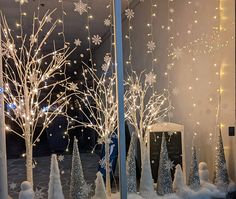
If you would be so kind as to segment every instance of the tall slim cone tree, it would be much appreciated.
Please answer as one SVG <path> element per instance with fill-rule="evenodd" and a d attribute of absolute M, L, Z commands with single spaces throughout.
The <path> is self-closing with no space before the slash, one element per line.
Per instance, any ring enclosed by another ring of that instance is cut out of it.
<path fill-rule="evenodd" d="M 136 135 L 134 132 L 132 135 L 130 144 L 128 154 L 127 160 L 126 164 L 127 164 L 126 168 L 127 178 L 127 188 L 129 193 L 136 193 L 137 191 L 136 173 L 136 164 L 135 157 L 136 139 Z"/>
<path fill-rule="evenodd" d="M 188 184 L 190 188 L 196 191 L 200 188 L 200 181 L 198 167 L 198 163 L 196 151 L 196 147 L 194 146 L 193 145 L 192 152 L 192 158 L 191 162 L 190 171 L 189 175 Z"/>
<path fill-rule="evenodd" d="M 215 172 L 215 183 L 218 189 L 225 191 L 226 191 L 229 183 L 229 178 L 227 168 L 224 151 L 223 141 L 221 131 L 220 129 L 219 132 L 217 136 L 215 150 L 215 158 L 214 162 Z"/>
<path fill-rule="evenodd" d="M 97 174 L 97 177 L 95 181 L 96 188 L 95 189 L 95 195 L 91 198 L 98 199 L 105 199 L 109 198 L 107 196 L 105 187 L 102 175 L 99 171 Z"/>
<path fill-rule="evenodd" d="M 87 199 L 88 197 L 88 192 L 86 188 L 87 186 L 86 180 L 85 182 L 82 166 L 80 156 L 77 142 L 79 141 L 75 138 L 74 139 L 73 147 L 72 166 L 71 175 L 70 190 L 70 194 L 69 198 L 72 199 Z"/>
<path fill-rule="evenodd" d="M 60 172 L 57 159 L 57 155 L 55 154 L 53 154 L 51 158 L 51 167 L 50 178 L 48 194 L 48 199 L 64 199 L 60 177 Z"/>
<path fill-rule="evenodd" d="M 162 142 L 161 147 L 159 164 L 158 173 L 157 194 L 163 195 L 168 194 L 173 192 L 172 187 L 172 180 L 170 168 L 167 166 L 168 164 L 169 159 L 168 154 L 165 137 L 165 135 L 163 132 L 162 138 Z"/>

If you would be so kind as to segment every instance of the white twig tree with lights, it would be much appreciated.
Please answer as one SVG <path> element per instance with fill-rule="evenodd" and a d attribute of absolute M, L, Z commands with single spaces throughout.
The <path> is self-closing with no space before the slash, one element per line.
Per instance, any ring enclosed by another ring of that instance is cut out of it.
<path fill-rule="evenodd" d="M 16 36 L 15 32 L 11 31 L 4 16 L 1 17 L 2 21 L 2 28 L 3 38 L 1 43 L 4 53 L 4 72 L 3 76 L 4 80 L 4 93 L 5 103 L 9 106 L 5 111 L 5 116 L 15 125 L 6 126 L 6 130 L 14 133 L 25 140 L 27 180 L 33 184 L 33 148 L 39 140 L 40 137 L 49 124 L 60 114 L 64 114 L 65 109 L 64 108 L 68 102 L 69 98 L 63 85 L 66 83 L 67 79 L 65 75 L 65 68 L 67 64 L 67 59 L 71 52 L 67 46 L 63 46 L 62 48 L 56 49 L 55 44 L 52 52 L 46 53 L 46 42 L 57 26 L 58 21 L 56 21 L 48 28 L 46 34 L 43 30 L 48 22 L 48 19 L 53 12 L 48 12 L 40 19 L 34 16 L 32 24 L 32 31 L 29 36 L 23 32 L 23 28 L 20 24 L 21 33 L 20 36 Z M 43 127 L 36 134 L 36 128 L 39 124 Z"/>
<path fill-rule="evenodd" d="M 143 72 L 138 76 L 136 72 L 132 70 L 132 74 L 128 76 L 128 78 L 125 83 L 126 91 L 125 96 L 126 120 L 133 126 L 138 137 L 140 141 L 141 151 L 141 158 L 142 158 L 145 145 L 146 145 L 149 126 L 158 122 L 162 121 L 167 114 L 171 107 L 170 103 L 168 101 L 168 92 L 164 92 L 163 94 L 158 94 L 157 91 L 153 91 L 156 80 L 156 76 L 152 71 L 144 76 Z"/>
<path fill-rule="evenodd" d="M 116 82 L 116 78 L 115 74 L 107 75 L 107 71 L 104 73 L 100 76 L 98 76 L 96 71 L 83 63 L 84 65 L 82 74 L 84 78 L 84 90 L 78 90 L 80 89 L 73 90 L 77 98 L 77 103 L 81 112 L 84 116 L 84 120 L 80 121 L 76 119 L 72 119 L 80 125 L 77 126 L 83 126 L 86 128 L 90 128 L 97 132 L 100 138 L 97 143 L 105 143 L 105 156 L 106 178 L 106 190 L 108 195 L 111 195 L 110 172 L 109 144 L 111 143 L 111 136 L 115 131 L 117 127 L 117 113 L 116 90 L 115 84 Z M 109 67 L 109 63 L 106 64 L 108 65 L 107 70 Z"/>

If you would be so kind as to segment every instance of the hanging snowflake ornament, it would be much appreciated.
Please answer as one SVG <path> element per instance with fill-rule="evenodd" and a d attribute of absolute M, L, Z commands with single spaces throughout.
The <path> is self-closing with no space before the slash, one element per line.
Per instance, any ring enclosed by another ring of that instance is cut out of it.
<path fill-rule="evenodd" d="M 151 51 L 155 50 L 156 46 L 155 42 L 154 41 L 150 41 L 147 43 L 147 47 L 149 51 Z"/>
<path fill-rule="evenodd" d="M 35 199 L 45 199 L 45 194 L 43 193 L 43 189 L 40 189 L 36 188 L 35 193 Z"/>
<path fill-rule="evenodd" d="M 83 15 L 83 13 L 87 12 L 87 4 L 84 3 L 80 0 L 79 2 L 75 3 L 74 2 L 75 7 L 74 11 L 78 12 L 80 15 Z"/>
<path fill-rule="evenodd" d="M 131 9 L 126 9 L 125 12 L 126 17 L 130 20 L 134 17 L 134 11 Z"/>
<path fill-rule="evenodd" d="M 183 53 L 182 48 L 181 50 L 178 46 L 176 49 L 175 47 L 172 54 L 172 56 L 173 54 L 172 59 L 177 59 L 178 61 L 181 57 L 182 59 Z"/>
<path fill-rule="evenodd" d="M 72 82 L 73 83 L 69 83 L 69 89 L 73 91 L 77 90 L 78 88 L 77 84 L 76 84 Z"/>
<path fill-rule="evenodd" d="M 106 55 L 104 57 L 104 61 L 106 64 L 110 64 L 111 60 L 111 56 L 110 53 L 106 53 Z"/>
<path fill-rule="evenodd" d="M 93 35 L 92 39 L 92 43 L 94 43 L 96 45 L 100 45 L 102 41 L 101 37 L 98 35 Z"/>
<path fill-rule="evenodd" d="M 171 161 L 170 159 L 165 163 L 165 167 L 169 170 L 173 170 L 173 169 L 175 165 L 174 166 L 174 161 Z"/>
<path fill-rule="evenodd" d="M 51 23 L 52 22 L 52 18 L 49 14 L 47 17 L 46 15 L 46 21 L 47 23 Z"/>
<path fill-rule="evenodd" d="M 145 83 L 149 83 L 147 84 L 151 85 L 155 83 L 156 83 L 156 75 L 152 72 L 151 72 L 147 74 L 146 75 Z"/>
<path fill-rule="evenodd" d="M 81 46 L 81 42 L 82 43 L 80 39 L 78 38 L 79 39 L 75 39 L 74 44 L 77 46 Z"/>
<path fill-rule="evenodd" d="M 15 191 L 14 190 L 16 189 L 17 185 L 18 184 L 13 182 L 9 184 L 10 191 L 11 190 Z"/>
<path fill-rule="evenodd" d="M 172 93 L 175 97 L 176 96 L 179 94 L 179 89 L 177 88 L 173 88 Z"/>
<path fill-rule="evenodd" d="M 92 185 L 90 184 L 85 183 L 82 187 L 82 189 L 83 195 L 84 195 L 88 196 L 92 190 Z"/>
<path fill-rule="evenodd" d="M 101 68 L 104 72 L 108 71 L 109 67 L 109 65 L 105 63 L 103 64 L 102 64 Z"/>
<path fill-rule="evenodd" d="M 30 37 L 30 41 L 31 43 L 35 43 L 39 40 L 36 39 L 38 38 L 33 35 L 31 35 Z"/>
<path fill-rule="evenodd" d="M 28 0 L 15 0 L 15 2 L 19 2 L 22 6 L 24 3 L 28 3 Z"/>
<path fill-rule="evenodd" d="M 107 18 L 107 19 L 104 20 L 104 25 L 106 26 L 110 26 L 111 24 L 111 20 Z"/>
<path fill-rule="evenodd" d="M 64 161 L 64 155 L 59 155 L 58 158 L 59 163 L 60 162 Z"/>

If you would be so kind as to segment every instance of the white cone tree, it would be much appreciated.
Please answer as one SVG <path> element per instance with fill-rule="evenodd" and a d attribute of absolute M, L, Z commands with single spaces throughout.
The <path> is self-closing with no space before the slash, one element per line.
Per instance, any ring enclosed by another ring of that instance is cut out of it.
<path fill-rule="evenodd" d="M 200 186 L 200 181 L 199 174 L 198 163 L 196 151 L 196 147 L 194 145 L 192 148 L 192 158 L 191 163 L 189 176 L 188 180 L 188 184 L 190 188 L 196 191 L 199 190 Z"/>
<path fill-rule="evenodd" d="M 78 141 L 75 137 L 74 139 L 73 147 L 72 164 L 71 174 L 70 189 L 70 199 L 87 199 L 88 197 L 89 192 L 88 187 L 89 187 L 86 182 L 84 178 L 83 170 L 80 157 L 78 146 Z"/>
<path fill-rule="evenodd" d="M 166 143 L 165 135 L 163 132 L 162 139 L 160 155 L 159 166 L 158 171 L 158 175 L 157 192 L 158 194 L 163 195 L 172 193 L 172 180 L 170 168 L 169 169 L 168 163 L 169 159 L 168 154 Z"/>
<path fill-rule="evenodd" d="M 95 181 L 95 187 L 96 185 L 95 191 L 95 195 L 92 197 L 95 199 L 108 199 L 106 192 L 106 191 L 102 175 L 99 171 L 97 174 L 97 177 Z"/>
<path fill-rule="evenodd" d="M 60 172 L 57 159 L 57 155 L 55 154 L 54 153 L 51 157 L 51 166 L 50 177 L 48 193 L 48 199 L 64 199 L 60 177 Z"/>
<path fill-rule="evenodd" d="M 126 165 L 127 183 L 127 189 L 129 193 L 135 193 L 137 192 L 137 188 L 136 171 L 136 161 L 135 157 L 136 141 L 136 135 L 134 132 L 132 135 L 130 144 L 128 154 Z"/>
<path fill-rule="evenodd" d="M 58 21 L 56 21 L 48 28 L 47 19 L 52 13 L 47 12 L 43 17 L 39 19 L 35 16 L 33 16 L 33 23 L 30 35 L 23 30 L 23 25 L 20 26 L 21 30 L 21 35 L 17 35 L 8 25 L 6 20 L 2 15 L 2 27 L 1 32 L 3 36 L 1 45 L 2 45 L 4 53 L 3 57 L 5 65 L 3 74 L 4 82 L 4 99 L 8 107 L 6 110 L 5 116 L 15 125 L 6 126 L 6 130 L 13 132 L 25 141 L 26 154 L 26 168 L 27 180 L 33 184 L 33 164 L 32 160 L 33 156 L 33 147 L 40 141 L 40 137 L 52 120 L 59 114 L 63 114 L 63 109 L 68 101 L 66 90 L 63 85 L 67 80 L 64 73 L 67 62 L 67 59 L 70 53 L 68 48 L 64 47 L 60 49 L 55 49 L 51 52 L 48 52 L 46 43 L 49 37 L 54 31 L 57 25 Z M 35 131 L 39 124 L 43 127 L 36 133 Z M 44 32 L 46 28 L 48 32 Z"/>
<path fill-rule="evenodd" d="M 182 170 L 180 165 L 178 165 L 180 164 L 176 165 L 176 168 L 174 176 L 173 186 L 173 190 L 176 192 L 182 191 L 186 186 L 184 180 L 184 178 Z"/>

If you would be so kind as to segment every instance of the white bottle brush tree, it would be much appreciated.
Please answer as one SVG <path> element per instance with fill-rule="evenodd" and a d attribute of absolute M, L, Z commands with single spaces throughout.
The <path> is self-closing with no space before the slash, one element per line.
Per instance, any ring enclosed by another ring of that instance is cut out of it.
<path fill-rule="evenodd" d="M 55 154 L 54 153 L 51 157 L 51 166 L 50 177 L 48 193 L 48 199 L 64 199 L 64 194 L 63 194 L 61 182 L 60 177 L 60 172 L 57 159 L 57 155 Z"/>
<path fill-rule="evenodd" d="M 72 164 L 71 174 L 70 189 L 70 199 L 87 199 L 90 191 L 90 187 L 86 182 L 84 178 L 83 170 L 80 157 L 78 146 L 78 141 L 75 137 L 74 139 L 73 147 Z"/>
<path fill-rule="evenodd" d="M 85 90 L 74 89 L 74 92 L 77 98 L 77 103 L 81 112 L 86 120 L 80 121 L 74 118 L 72 118 L 74 122 L 78 122 L 78 126 L 83 126 L 86 128 L 90 128 L 96 131 L 100 138 L 98 141 L 100 144 L 105 143 L 105 154 L 106 176 L 106 190 L 109 197 L 111 195 L 110 168 L 109 145 L 111 142 L 111 136 L 117 128 L 117 113 L 116 90 L 115 86 L 116 80 L 115 73 L 108 76 L 104 73 L 99 77 L 94 69 L 91 68 L 84 63 L 83 71 L 84 83 Z"/>
<path fill-rule="evenodd" d="M 33 17 L 32 30 L 27 29 L 28 32 L 25 32 L 21 23 L 20 28 L 20 34 L 18 35 L 9 29 L 6 19 L 2 15 L 2 27 L 1 31 L 3 35 L 2 41 L 4 64 L 4 92 L 5 102 L 8 106 L 5 115 L 14 125 L 10 126 L 6 126 L 6 130 L 13 132 L 21 138 L 25 140 L 27 180 L 33 184 L 33 165 L 32 161 L 33 153 L 33 148 L 40 140 L 41 135 L 53 119 L 59 114 L 63 114 L 63 109 L 68 102 L 66 91 L 63 85 L 67 80 L 65 76 L 65 68 L 67 63 L 67 59 L 71 51 L 66 46 L 56 49 L 54 44 L 54 51 L 50 52 L 43 49 L 49 49 L 46 43 L 49 37 L 54 31 L 57 25 L 58 21 L 55 21 L 52 25 L 47 25 L 47 18 L 54 13 L 52 12 L 48 12 L 41 18 Z M 42 127 L 37 134 L 35 132 L 37 125 Z"/>
<path fill-rule="evenodd" d="M 143 154 L 143 149 L 145 146 L 147 141 L 148 129 L 150 125 L 157 123 L 163 120 L 168 112 L 171 108 L 170 104 L 168 101 L 168 92 L 164 92 L 163 94 L 159 94 L 155 91 L 153 91 L 155 87 L 156 79 L 156 75 L 152 72 L 148 73 L 144 78 L 143 71 L 139 77 L 136 72 L 132 70 L 132 74 L 128 76 L 128 78 L 125 84 L 126 91 L 125 94 L 125 104 L 126 112 L 125 116 L 129 123 L 133 126 L 138 137 L 140 142 L 141 150 L 141 159 Z"/>

